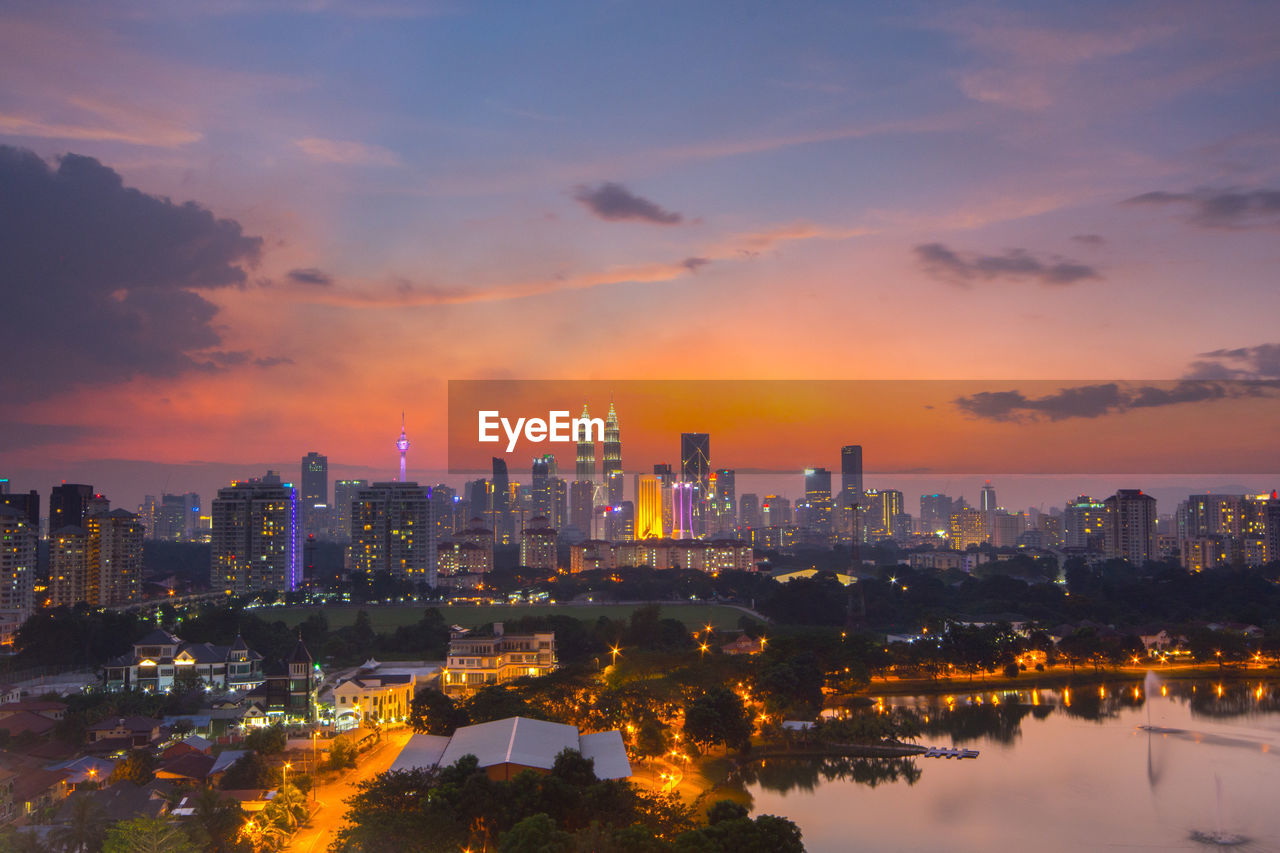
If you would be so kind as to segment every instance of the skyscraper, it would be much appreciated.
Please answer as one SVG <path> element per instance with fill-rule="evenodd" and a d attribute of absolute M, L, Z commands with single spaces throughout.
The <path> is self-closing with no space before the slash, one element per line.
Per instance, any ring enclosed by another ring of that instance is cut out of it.
<path fill-rule="evenodd" d="M 576 461 L 576 480 L 578 481 L 594 483 L 596 478 L 595 457 L 595 437 L 593 432 L 588 428 L 577 436 Z M 588 407 L 585 402 L 581 418 L 585 421 L 589 419 Z"/>
<path fill-rule="evenodd" d="M 655 475 L 637 474 L 635 478 L 636 509 L 635 538 L 639 540 L 662 538 L 664 534 L 662 504 L 662 484 L 660 478 Z"/>
<path fill-rule="evenodd" d="M 1064 514 L 1064 532 L 1063 537 L 1065 547 L 1073 549 L 1084 549 L 1101 552 L 1105 548 L 1106 534 L 1109 524 L 1110 507 L 1103 501 L 1093 499 L 1087 496 L 1080 496 L 1072 500 L 1067 501 Z"/>
<path fill-rule="evenodd" d="M 623 470 L 621 454 L 622 450 L 618 417 L 614 405 L 611 399 L 606 419 L 604 433 L 602 470 L 607 483 L 610 473 L 622 474 Z"/>
<path fill-rule="evenodd" d="M 352 505 L 361 489 L 368 488 L 368 481 L 364 479 L 348 479 L 346 480 L 336 480 L 334 484 L 334 500 L 331 517 L 334 535 L 341 541 L 349 541 L 351 536 L 351 519 Z"/>
<path fill-rule="evenodd" d="M 954 511 L 953 500 L 950 496 L 936 493 L 928 495 L 921 495 L 920 502 L 920 516 L 922 528 L 926 533 L 933 533 L 947 530 L 951 513 Z"/>
<path fill-rule="evenodd" d="M 21 623 L 33 610 L 34 578 L 37 566 L 38 529 L 30 525 L 24 512 L 9 506 L 0 506 L 0 610 L 8 623 Z"/>
<path fill-rule="evenodd" d="M 35 489 L 25 493 L 6 491 L 0 493 L 0 506 L 8 506 L 23 514 L 32 530 L 39 531 L 41 518 L 40 509 L 40 494 Z"/>
<path fill-rule="evenodd" d="M 88 549 L 88 532 L 85 528 L 76 526 L 65 526 L 50 533 L 49 540 L 50 572 L 49 599 L 54 606 L 72 606 L 79 602 L 88 601 L 89 576 Z"/>
<path fill-rule="evenodd" d="M 1109 511 L 1106 529 L 1105 547 L 1108 558 L 1123 558 L 1138 567 L 1158 557 L 1156 549 L 1156 499 L 1140 490 L 1122 489 L 1104 501 Z"/>
<path fill-rule="evenodd" d="M 988 479 L 981 488 L 979 510 L 985 513 L 993 512 L 997 507 L 996 493 L 994 488 Z"/>
<path fill-rule="evenodd" d="M 858 445 L 848 445 L 841 448 L 841 496 L 845 506 L 850 506 L 859 500 L 863 490 L 863 470 L 862 447 Z"/>
<path fill-rule="evenodd" d="M 729 469 L 719 469 L 712 474 L 712 481 L 709 498 L 710 518 L 709 532 L 713 535 L 720 536 L 732 534 L 737 518 L 736 476 L 734 471 Z"/>
<path fill-rule="evenodd" d="M 681 482 L 692 486 L 692 492 L 688 495 L 692 510 L 691 523 L 688 535 L 693 536 L 701 535 L 706 533 L 707 498 L 709 493 L 711 469 L 710 438 L 708 433 L 681 433 Z"/>
<path fill-rule="evenodd" d="M 52 531 L 68 525 L 83 526 L 86 515 L 86 504 L 93 499 L 93 487 L 89 485 L 64 483 L 54 487 L 51 491 L 49 507 L 48 529 Z"/>
<path fill-rule="evenodd" d="M 308 453 L 301 459 L 300 508 L 304 535 L 321 536 L 327 534 L 328 496 L 328 457 L 313 451 Z"/>
<path fill-rule="evenodd" d="M 757 493 L 744 493 L 739 500 L 739 522 L 742 527 L 750 529 L 757 529 L 763 526 L 763 519 L 761 513 L 760 499 Z"/>
<path fill-rule="evenodd" d="M 555 526 L 552 520 L 553 508 L 551 480 L 555 473 L 555 457 L 551 453 L 536 457 L 532 460 L 531 477 L 532 512 L 534 516 L 546 517 L 551 528 Z"/>
<path fill-rule="evenodd" d="M 673 517 L 673 526 L 672 539 L 688 539 L 694 536 L 694 526 L 693 509 L 694 493 L 698 487 L 693 483 L 685 482 L 679 482 L 672 485 Z"/>
<path fill-rule="evenodd" d="M 211 584 L 213 589 L 236 595 L 271 590 L 284 592 L 296 588 L 299 578 L 300 556 L 300 537 L 297 490 L 290 484 L 282 484 L 278 476 L 269 471 L 266 476 L 220 489 L 212 507 L 211 558 Z"/>
<path fill-rule="evenodd" d="M 487 522 L 494 533 L 499 544 L 515 544 L 515 526 L 510 501 L 510 484 L 508 470 L 505 460 L 499 457 L 492 457 L 492 477 L 491 520 Z"/>
<path fill-rule="evenodd" d="M 352 570 L 370 575 L 379 572 L 387 572 L 396 577 L 435 587 L 437 571 L 437 547 L 436 532 L 432 523 L 432 507 L 428 488 L 412 482 L 377 482 L 359 492 L 353 505 L 352 539 L 350 549 Z"/>
<path fill-rule="evenodd" d="M 807 526 L 821 536 L 828 537 L 832 534 L 832 511 L 831 472 L 824 468 L 814 468 L 805 470 L 805 497 L 810 509 Z"/>
<path fill-rule="evenodd" d="M 122 509 L 93 515 L 86 519 L 88 576 L 84 600 L 99 606 L 117 606 L 141 601 L 142 552 L 145 529 L 137 516 Z"/>

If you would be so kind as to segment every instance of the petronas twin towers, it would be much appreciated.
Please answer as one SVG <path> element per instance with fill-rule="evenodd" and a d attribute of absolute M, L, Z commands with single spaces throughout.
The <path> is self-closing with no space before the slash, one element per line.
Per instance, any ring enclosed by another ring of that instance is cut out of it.
<path fill-rule="evenodd" d="M 607 484 L 611 474 L 621 475 L 623 470 L 621 455 L 621 442 L 618 418 L 613 402 L 611 400 L 604 426 L 602 467 L 603 479 Z M 596 482 L 595 453 L 595 440 L 589 429 L 577 443 L 576 466 L 576 480 L 586 482 Z M 585 402 L 581 417 L 585 422 L 590 420 L 588 406 Z"/>

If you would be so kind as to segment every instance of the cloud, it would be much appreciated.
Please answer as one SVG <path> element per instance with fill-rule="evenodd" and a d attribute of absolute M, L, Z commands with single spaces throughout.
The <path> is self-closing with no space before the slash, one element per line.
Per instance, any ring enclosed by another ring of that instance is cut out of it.
<path fill-rule="evenodd" d="M 294 145 L 313 161 L 328 164 L 376 166 L 396 166 L 401 164 L 400 158 L 391 150 L 375 145 L 353 141 L 336 140 L 314 137 L 294 140 Z"/>
<path fill-rule="evenodd" d="M 0 373 L 0 387 L 8 399 L 22 401 L 52 395 L 76 386 L 122 382 L 138 376 L 168 377 L 195 370 L 219 369 L 238 356 L 216 350 L 222 339 L 213 322 L 218 309 L 199 292 L 245 285 L 247 267 L 258 261 L 262 239 L 245 235 L 237 221 L 220 219 L 194 202 L 179 204 L 125 186 L 119 174 L 94 159 L 72 154 L 62 156 L 55 168 L 30 151 L 0 145 L 0 258 L 4 259 L 5 277 L 1 285 L 0 337 L 13 352 L 31 354 L 21 369 Z"/>
<path fill-rule="evenodd" d="M 574 191 L 574 198 L 582 203 L 598 217 L 607 221 L 641 221 L 665 225 L 679 224 L 684 219 L 680 213 L 668 211 L 649 200 L 634 194 L 621 184 L 606 181 L 593 188 L 580 184 Z"/>
<path fill-rule="evenodd" d="M 703 257 L 688 257 L 680 264 L 690 272 L 697 273 L 703 267 L 711 263 L 710 259 Z"/>
<path fill-rule="evenodd" d="M 316 267 L 291 269 L 285 276 L 295 283 L 318 286 L 329 286 L 333 284 L 333 277 Z"/>
<path fill-rule="evenodd" d="M 941 243 L 918 244 L 914 250 L 925 269 L 940 279 L 963 286 L 969 286 L 972 282 L 1002 278 L 1033 281 L 1047 285 L 1069 285 L 1086 280 L 1103 278 L 1095 267 L 1080 262 L 1055 256 L 1043 260 L 1020 248 L 1010 249 L 1002 255 L 983 255 L 958 252 Z"/>
<path fill-rule="evenodd" d="M 1223 229 L 1272 228 L 1280 226 L 1280 190 L 1263 189 L 1253 190 L 1214 190 L 1202 189 L 1187 193 L 1174 193 L 1162 191 L 1149 192 L 1126 200 L 1125 204 L 1142 205 L 1178 205 L 1190 208 L 1189 221 L 1201 227 Z"/>
<path fill-rule="evenodd" d="M 1254 346 L 1230 349 L 1220 349 L 1199 354 L 1189 367 L 1188 378 L 1203 379 L 1223 379 L 1268 380 L 1280 379 L 1280 342 Z"/>
<path fill-rule="evenodd" d="M 1106 383 L 1063 388 L 1053 393 L 1038 397 L 1029 397 L 1020 391 L 982 392 L 954 399 L 951 403 L 972 418 L 1004 422 L 1057 421 L 1073 418 L 1091 419 L 1132 410 L 1259 395 L 1265 389 L 1251 384 L 1215 381 L 1181 380 L 1158 385 L 1132 385 L 1117 383 Z"/>
<path fill-rule="evenodd" d="M 104 430 L 97 426 L 33 423 L 10 421 L 0 421 L 0 443 L 8 452 L 12 452 L 50 445 L 71 445 L 80 443 L 103 434 Z"/>
<path fill-rule="evenodd" d="M 1096 234 L 1079 234 L 1071 237 L 1071 241 L 1090 246 L 1100 246 L 1106 244 L 1107 240 L 1103 236 Z"/>

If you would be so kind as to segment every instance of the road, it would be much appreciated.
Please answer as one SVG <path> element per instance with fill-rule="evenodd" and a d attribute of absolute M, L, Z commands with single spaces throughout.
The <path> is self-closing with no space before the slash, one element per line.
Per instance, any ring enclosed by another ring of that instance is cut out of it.
<path fill-rule="evenodd" d="M 322 853 L 327 850 L 343 822 L 347 807 L 345 800 L 356 793 L 358 783 L 369 779 L 389 769 L 412 735 L 411 731 L 406 728 L 384 733 L 381 743 L 363 755 L 356 769 L 343 774 L 335 781 L 318 786 L 315 790 L 316 808 L 308 825 L 296 834 L 286 849 L 295 853 Z"/>

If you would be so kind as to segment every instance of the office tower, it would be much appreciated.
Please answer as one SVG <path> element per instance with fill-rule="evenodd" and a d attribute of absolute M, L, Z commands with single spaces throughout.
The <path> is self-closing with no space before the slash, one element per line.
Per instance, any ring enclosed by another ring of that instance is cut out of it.
<path fill-rule="evenodd" d="M 904 496 L 901 491 L 894 489 L 879 490 L 875 506 L 878 516 L 876 523 L 882 538 L 901 538 L 902 519 L 905 515 Z"/>
<path fill-rule="evenodd" d="M 0 478 L 0 497 L 10 493 L 10 482 L 9 478 Z"/>
<path fill-rule="evenodd" d="M 1105 547 L 1108 558 L 1123 558 L 1137 567 L 1157 558 L 1155 534 L 1156 522 L 1156 499 L 1140 490 L 1122 489 L 1104 501 L 1110 511 L 1106 528 Z"/>
<path fill-rule="evenodd" d="M 605 479 L 606 501 L 608 505 L 616 507 L 622 503 L 624 499 L 624 488 L 625 476 L 622 471 L 613 471 L 605 474 Z"/>
<path fill-rule="evenodd" d="M 949 521 L 949 532 L 952 549 L 963 551 L 979 545 L 988 540 L 986 522 L 987 514 L 968 506 L 963 506 L 952 512 Z"/>
<path fill-rule="evenodd" d="M 93 515 L 103 514 L 110 511 L 110 501 L 106 496 L 100 493 L 95 493 L 89 500 L 85 501 L 84 508 L 84 514 L 86 518 Z"/>
<path fill-rule="evenodd" d="M 692 520 L 691 535 L 703 535 L 706 531 L 706 503 L 710 488 L 711 462 L 709 433 L 681 433 L 681 460 L 680 481 L 693 485 L 693 490 L 689 497 L 692 507 Z"/>
<path fill-rule="evenodd" d="M 805 526 L 816 532 L 822 537 L 830 537 L 832 530 L 832 511 L 831 472 L 824 468 L 805 469 L 805 499 L 809 507 Z"/>
<path fill-rule="evenodd" d="M 351 570 L 371 576 L 380 571 L 396 577 L 435 588 L 437 571 L 437 542 L 432 520 L 432 505 L 428 488 L 412 482 L 376 482 L 358 493 L 352 509 L 352 538 L 350 548 Z"/>
<path fill-rule="evenodd" d="M 1241 521 L 1245 496 L 1236 494 L 1195 494 L 1188 497 L 1187 504 L 1187 528 L 1186 535 L 1190 537 L 1213 536 L 1239 537 L 1241 533 Z"/>
<path fill-rule="evenodd" d="M 32 526 L 23 512 L 11 506 L 0 506 L 0 610 L 6 621 L 21 623 L 33 610 L 34 581 L 37 559 L 38 528 Z"/>
<path fill-rule="evenodd" d="M 154 495 L 146 495 L 138 511 L 139 520 L 143 524 L 146 538 L 151 539 L 156 538 L 156 528 L 159 515 L 160 504 Z"/>
<path fill-rule="evenodd" d="M 76 526 L 65 526 L 49 534 L 50 577 L 49 588 L 49 599 L 53 606 L 72 606 L 79 602 L 88 601 L 89 577 L 89 555 L 88 532 L 85 528 Z"/>
<path fill-rule="evenodd" d="M 534 515 L 547 518 L 550 526 L 554 526 L 552 520 L 553 508 L 551 480 L 554 476 L 555 458 L 551 453 L 533 458 L 531 469 L 531 483 L 532 511 Z"/>
<path fill-rule="evenodd" d="M 569 486 L 568 503 L 569 516 L 568 521 L 570 537 L 588 538 L 591 534 L 595 484 L 585 480 L 576 480 Z"/>
<path fill-rule="evenodd" d="M 521 566 L 554 571 L 557 567 L 557 531 L 551 527 L 548 518 L 544 516 L 538 516 L 531 519 L 530 524 L 522 530 L 521 547 Z"/>
<path fill-rule="evenodd" d="M 549 485 L 551 500 L 551 513 L 548 519 L 554 528 L 561 531 L 568 523 L 568 483 L 561 477 L 551 477 Z"/>
<path fill-rule="evenodd" d="M 266 476 L 220 489 L 212 507 L 211 554 L 211 587 L 235 595 L 267 591 L 289 591 L 296 588 L 299 579 L 300 537 L 296 489 L 290 484 L 281 484 L 279 476 L 269 471 Z"/>
<path fill-rule="evenodd" d="M 673 517 L 673 528 L 672 539 L 688 539 L 694 537 L 694 493 L 697 488 L 696 484 L 688 482 L 678 482 L 672 485 Z"/>
<path fill-rule="evenodd" d="M 1080 496 L 1067 502 L 1064 514 L 1064 527 L 1063 540 L 1066 548 L 1101 552 L 1105 548 L 1106 534 L 1110 510 L 1106 503 L 1086 496 Z"/>
<path fill-rule="evenodd" d="M 981 489 L 979 509 L 985 513 L 989 513 L 997 509 L 997 503 L 995 490 L 988 479 Z"/>
<path fill-rule="evenodd" d="M 589 482 L 594 483 L 596 475 L 595 462 L 595 445 L 594 434 L 589 426 L 575 437 L 577 441 L 576 452 L 576 481 Z M 581 418 L 584 422 L 590 420 L 587 406 L 584 402 L 584 408 Z"/>
<path fill-rule="evenodd" d="M 605 423 L 603 439 L 603 448 L 602 471 L 607 483 L 611 474 L 622 474 L 623 468 L 621 455 L 622 449 L 618 419 L 613 402 L 611 400 Z M 610 503 L 616 504 L 621 502 L 621 493 L 616 500 L 610 497 Z"/>
<path fill-rule="evenodd" d="M 670 463 L 658 463 L 653 466 L 653 474 L 659 478 L 662 492 L 662 528 L 665 536 L 673 536 L 674 526 L 674 507 L 672 493 L 672 487 L 676 481 L 676 476 Z"/>
<path fill-rule="evenodd" d="M 739 503 L 739 522 L 742 528 L 757 529 L 763 526 L 763 521 L 759 496 L 754 493 L 746 493 L 741 496 Z"/>
<path fill-rule="evenodd" d="M 709 516 L 709 532 L 716 536 L 731 534 L 736 524 L 737 517 L 736 476 L 734 471 L 729 469 L 719 469 L 711 475 L 708 498 Z"/>
<path fill-rule="evenodd" d="M 88 603 L 100 606 L 116 606 L 130 604 L 141 600 L 142 553 L 144 537 L 144 529 L 137 516 L 122 509 L 93 515 L 86 519 L 88 578 L 85 592 Z"/>
<path fill-rule="evenodd" d="M 792 512 L 791 503 L 789 499 L 775 495 L 766 495 L 762 505 L 764 527 L 779 527 L 790 524 L 792 520 Z"/>
<path fill-rule="evenodd" d="M 437 544 L 451 537 L 456 529 L 455 517 L 456 506 L 461 502 L 454 489 L 444 484 L 437 484 L 429 488 L 429 497 L 432 507 L 432 525 L 434 536 Z"/>
<path fill-rule="evenodd" d="M 934 533 L 947 530 L 951 514 L 954 510 L 953 499 L 949 496 L 937 493 L 928 495 L 921 495 L 920 502 L 920 515 L 922 530 L 926 533 Z"/>
<path fill-rule="evenodd" d="M 503 545 L 514 544 L 515 527 L 511 506 L 510 484 L 507 466 L 504 459 L 492 456 L 492 483 L 491 514 L 488 525 L 494 531 L 498 542 Z"/>
<path fill-rule="evenodd" d="M 995 510 L 989 516 L 991 523 L 991 542 L 996 548 L 1015 547 L 1025 528 L 1025 514 L 1021 513 L 1015 514 L 1002 510 Z"/>
<path fill-rule="evenodd" d="M 859 500 L 863 490 L 863 470 L 862 447 L 858 445 L 848 445 L 841 448 L 841 495 L 846 507 Z"/>
<path fill-rule="evenodd" d="M 184 495 L 163 494 L 159 505 L 153 538 L 165 541 L 180 541 L 185 539 L 187 510 L 187 501 Z"/>
<path fill-rule="evenodd" d="M 7 506 L 16 510 L 24 516 L 32 530 L 39 531 L 41 518 L 40 511 L 40 494 L 35 489 L 25 493 L 7 491 L 0 493 L 0 506 Z M 5 481 L 6 489 L 9 481 Z"/>
<path fill-rule="evenodd" d="M 396 446 L 399 453 L 399 482 L 406 482 L 406 464 L 407 451 L 411 446 L 406 434 L 404 413 L 402 411 L 402 430 L 399 437 L 396 442 Z"/>
<path fill-rule="evenodd" d="M 86 505 L 93 497 L 93 489 L 91 485 L 65 483 L 54 487 L 51 491 L 49 506 L 48 529 L 53 530 L 66 526 L 83 526 L 86 515 Z"/>
<path fill-rule="evenodd" d="M 658 463 L 653 466 L 653 474 L 659 478 L 663 487 L 670 487 L 675 481 L 675 474 L 670 463 Z"/>
<path fill-rule="evenodd" d="M 361 490 L 368 487 L 368 480 L 362 479 L 346 479 L 334 481 L 334 500 L 332 516 L 332 528 L 337 538 L 343 541 L 349 541 L 351 534 L 352 505 Z"/>
<path fill-rule="evenodd" d="M 662 483 L 660 478 L 656 475 L 637 474 L 635 478 L 636 512 L 635 527 L 635 538 L 639 540 L 663 538 Z"/>
<path fill-rule="evenodd" d="M 308 453 L 301 459 L 300 510 L 304 535 L 321 536 L 327 534 L 328 496 L 328 457 L 313 451 Z M 317 507 L 325 508 L 317 511 Z"/>
<path fill-rule="evenodd" d="M 486 573 L 493 570 L 495 544 L 493 531 L 485 526 L 479 518 L 473 518 L 465 528 L 455 534 L 454 539 L 466 549 L 471 551 L 473 557 L 478 557 L 478 560 L 466 562 L 462 568 L 471 573 Z"/>

